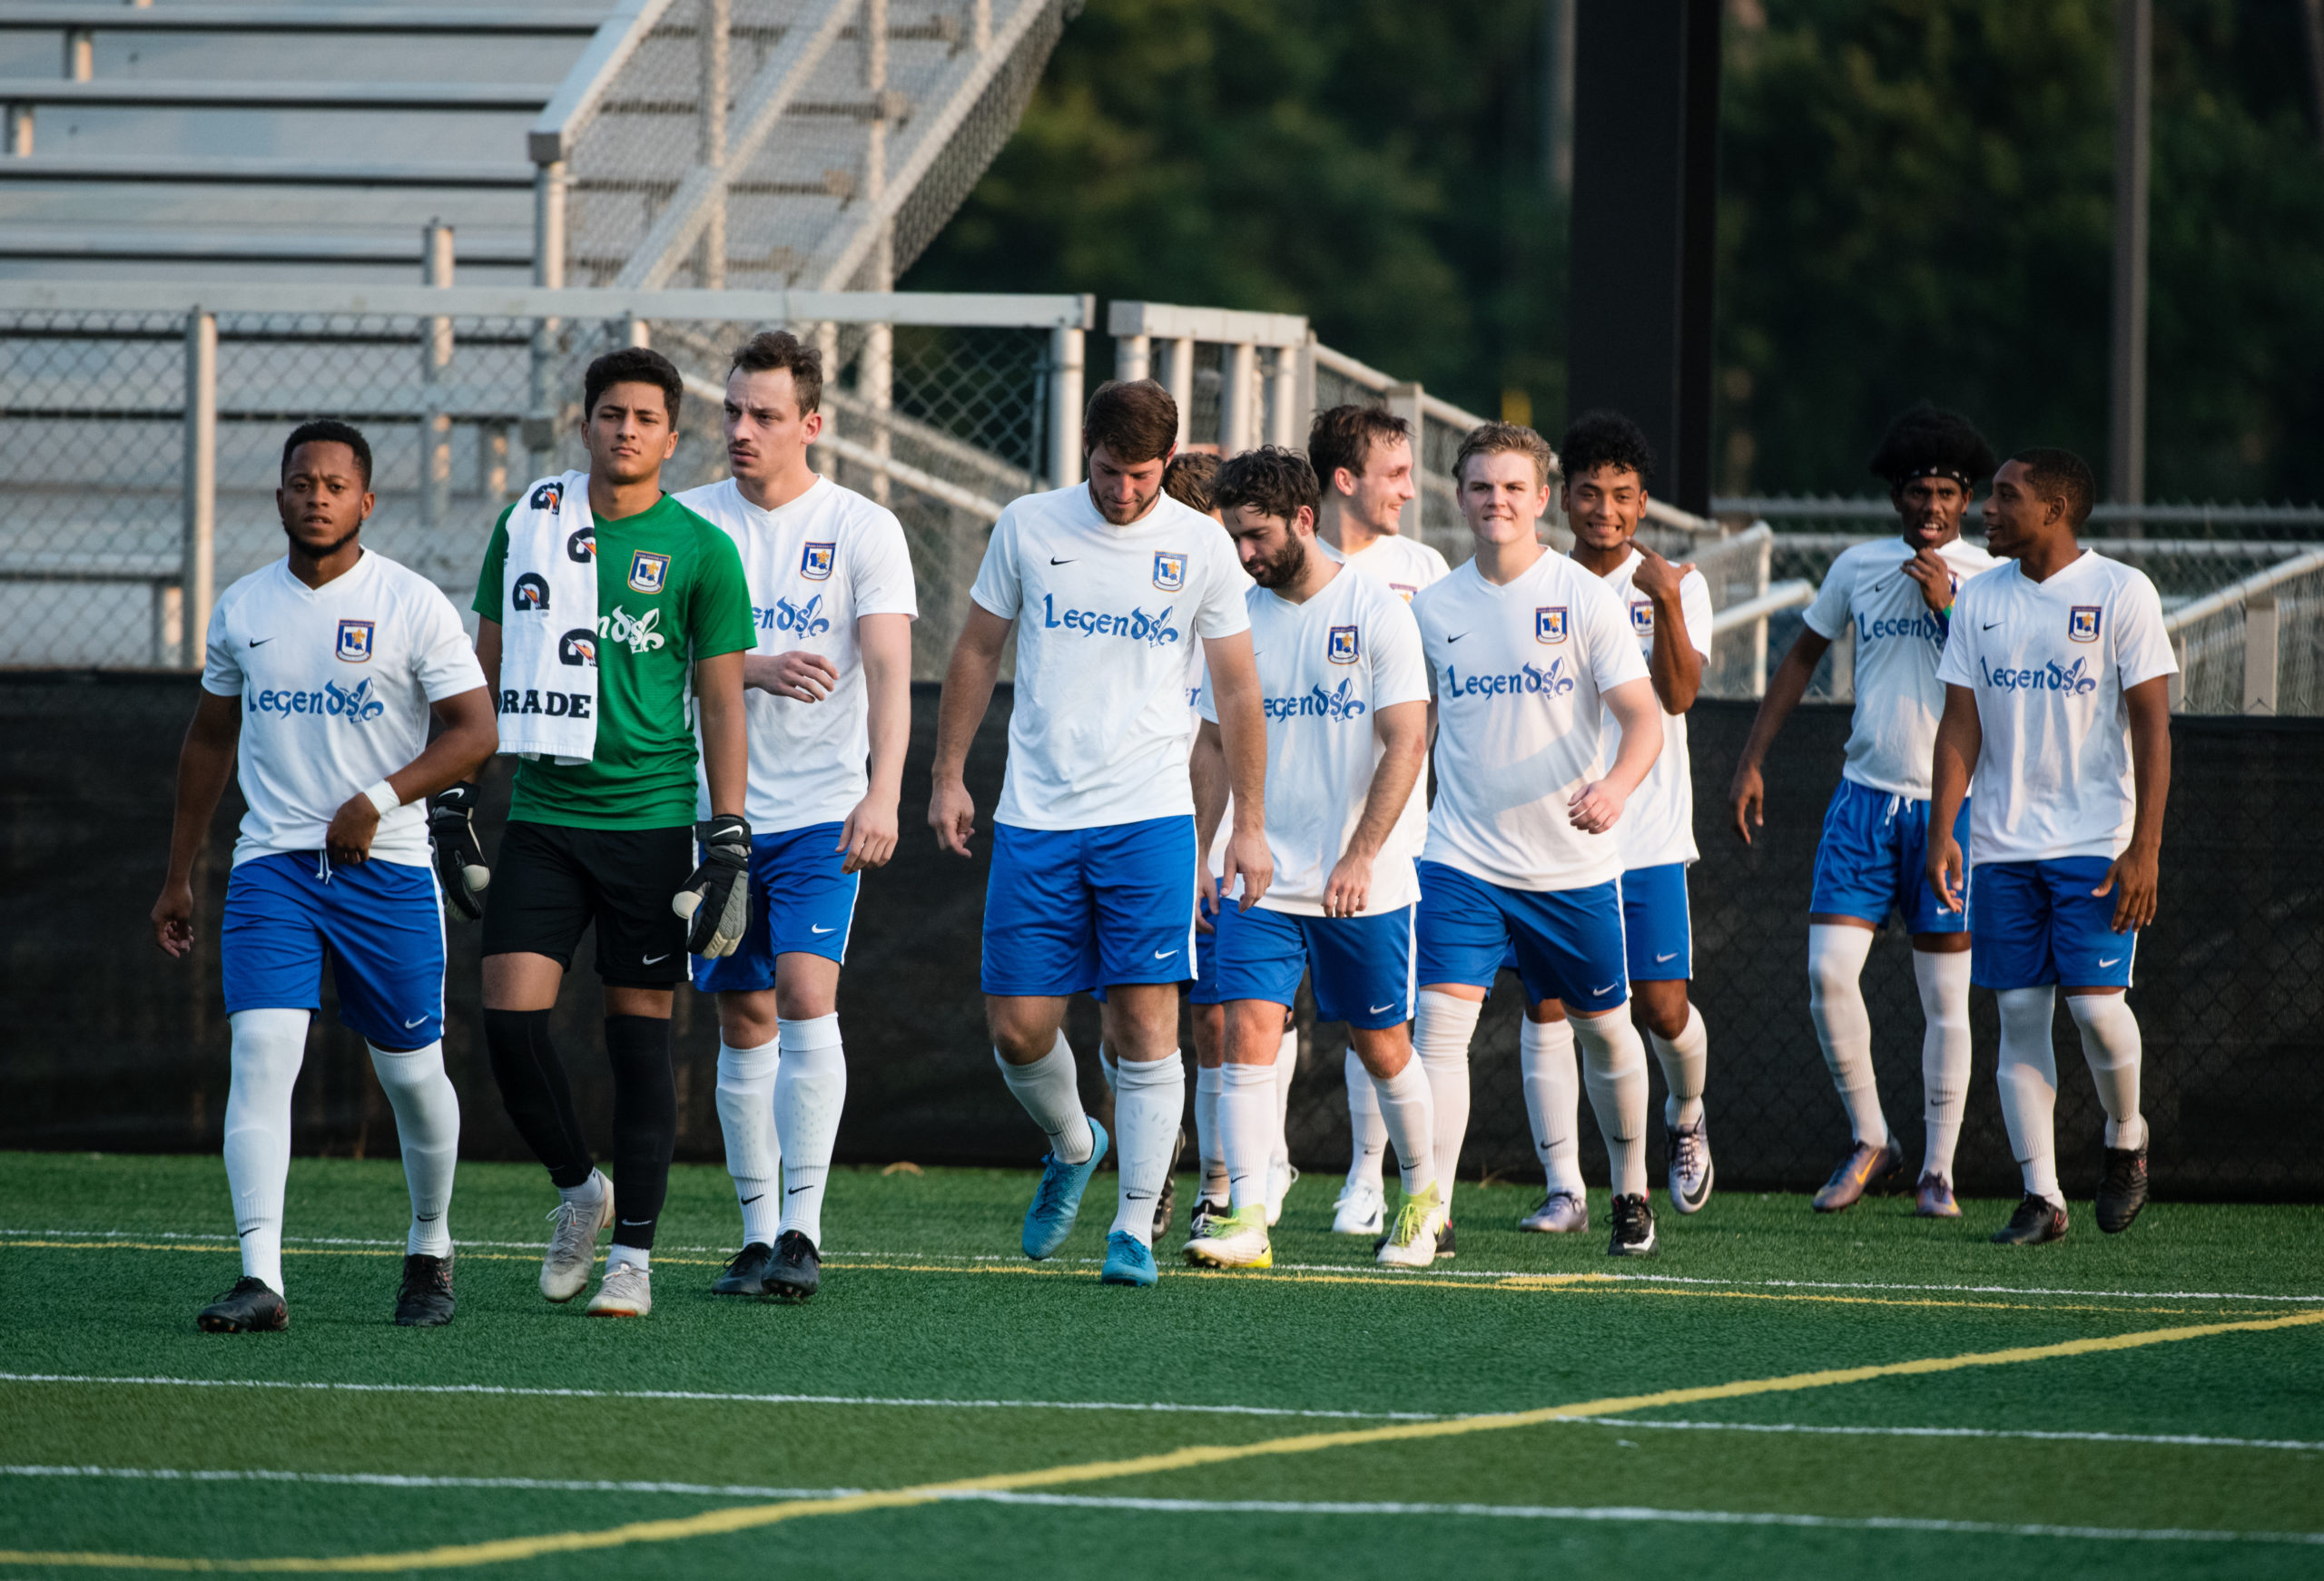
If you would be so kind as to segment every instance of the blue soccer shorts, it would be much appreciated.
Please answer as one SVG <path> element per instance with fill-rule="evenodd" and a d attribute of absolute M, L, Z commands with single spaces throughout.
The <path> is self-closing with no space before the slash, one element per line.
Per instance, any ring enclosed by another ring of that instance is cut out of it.
<path fill-rule="evenodd" d="M 1815 860 L 1810 914 L 1856 917 L 1878 928 L 1894 909 L 1912 933 L 1956 933 L 1968 928 L 1967 913 L 1944 910 L 1926 880 L 1928 801 L 1905 799 L 1842 778 L 1827 808 Z M 1965 853 L 1969 839 L 1969 800 L 1965 798 L 1955 824 L 1955 838 Z"/>
<path fill-rule="evenodd" d="M 1196 933 L 1195 951 L 1196 971 L 1188 989 L 1188 1002 L 1193 1006 L 1212 1007 L 1224 1003 L 1217 986 L 1218 946 L 1216 914 L 1209 919 L 1213 927 L 1206 930 L 1198 925 Z M 1090 990 L 1093 998 L 1101 1005 L 1107 1002 L 1107 989 L 1101 985 Z"/>
<path fill-rule="evenodd" d="M 399 1051 L 424 1047 L 442 1038 L 446 946 L 440 900 L 431 869 L 382 861 L 335 866 L 320 851 L 271 854 L 237 864 L 230 876 L 222 920 L 222 965 L 227 1013 L 256 1008 L 320 1009 L 320 977 L 326 950 L 331 957 L 341 1023 L 383 1050 Z"/>
<path fill-rule="evenodd" d="M 2118 897 L 2093 895 L 2112 863 L 2106 858 L 2081 857 L 2027 862 L 1983 863 L 1974 869 L 1970 977 L 1974 985 L 1996 991 L 2048 985 L 2125 987 L 2132 986 L 2137 932 L 2116 933 L 2111 925 Z"/>
<path fill-rule="evenodd" d="M 860 889 L 862 873 L 842 873 L 845 852 L 840 847 L 843 823 L 833 821 L 753 838 L 750 868 L 752 912 L 743 938 L 732 955 L 716 958 L 689 957 L 694 986 L 703 992 L 769 990 L 775 985 L 776 957 L 788 953 L 812 954 L 842 963 Z"/>
<path fill-rule="evenodd" d="M 1375 1030 L 1401 1025 L 1413 1017 L 1415 989 L 1413 941 L 1414 908 L 1408 906 L 1377 915 L 1330 918 L 1272 910 L 1263 904 L 1245 912 L 1229 904 L 1218 920 L 1218 1001 L 1254 999 L 1291 1007 L 1304 975 L 1312 971 L 1318 1020 L 1344 1022 L 1354 1029 Z"/>
<path fill-rule="evenodd" d="M 983 992 L 999 997 L 1065 996 L 1105 986 L 1184 982 L 1195 976 L 1196 855 L 1193 818 L 1180 815 L 1073 830 L 1039 830 L 997 823 L 985 910 L 981 976 Z"/>
<path fill-rule="evenodd" d="M 1459 983 L 1490 989 L 1496 971 L 1512 950 L 1530 1003 L 1553 998 L 1583 1014 L 1596 1014 L 1620 1007 L 1629 998 L 1620 885 L 1618 879 L 1575 890 L 1531 891 L 1497 886 L 1445 864 L 1423 860 L 1417 865 L 1423 891 L 1415 925 L 1418 984 Z"/>
<path fill-rule="evenodd" d="M 1625 871 L 1620 883 L 1629 978 L 1633 982 L 1691 979 L 1691 930 L 1686 862 L 1674 862 Z"/>

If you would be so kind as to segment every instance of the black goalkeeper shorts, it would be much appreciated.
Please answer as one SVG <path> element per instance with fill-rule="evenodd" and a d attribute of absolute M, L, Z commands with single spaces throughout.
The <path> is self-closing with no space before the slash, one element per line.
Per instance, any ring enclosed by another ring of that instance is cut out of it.
<path fill-rule="evenodd" d="M 527 821 L 511 821 L 506 829 L 488 889 L 483 927 L 483 954 L 534 953 L 553 958 L 568 970 L 581 934 L 596 925 L 596 971 L 608 987 L 672 988 L 687 976 L 686 923 L 672 910 L 671 901 L 694 871 L 694 855 L 691 826 L 631 830 L 578 829 Z"/>

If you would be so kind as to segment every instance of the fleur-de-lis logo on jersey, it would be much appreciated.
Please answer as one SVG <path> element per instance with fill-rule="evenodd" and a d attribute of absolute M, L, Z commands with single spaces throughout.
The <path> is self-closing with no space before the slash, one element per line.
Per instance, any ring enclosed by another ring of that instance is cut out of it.
<path fill-rule="evenodd" d="M 1159 614 L 1149 616 L 1140 608 L 1133 607 L 1130 637 L 1156 646 L 1162 646 L 1178 640 L 1180 633 L 1167 624 L 1172 613 L 1172 606 L 1166 606 Z"/>
<path fill-rule="evenodd" d="M 353 722 L 366 722 L 384 712 L 384 702 L 372 695 L 372 682 L 367 678 L 351 688 L 343 688 L 331 682 L 323 682 L 327 711 L 330 715 L 346 718 Z"/>
<path fill-rule="evenodd" d="M 632 615 L 625 609 L 617 605 L 611 613 L 598 618 L 599 637 L 625 643 L 633 654 L 642 654 L 665 647 L 667 639 L 656 630 L 661 610 L 650 609 L 641 617 Z"/>
<path fill-rule="evenodd" d="M 822 597 L 819 594 L 808 599 L 803 606 L 795 605 L 787 599 L 778 599 L 775 607 L 775 629 L 811 637 L 827 632 L 831 626 L 831 620 L 819 614 Z"/>
<path fill-rule="evenodd" d="M 2077 657 L 2071 666 L 2062 666 L 2054 661 L 2049 662 L 2046 667 L 2050 679 L 2051 689 L 2073 695 L 2084 695 L 2095 690 L 2097 683 L 2095 677 L 2085 673 L 2087 659 Z"/>
<path fill-rule="evenodd" d="M 1326 718 L 1333 721 L 1344 721 L 1361 717 L 1366 711 L 1366 704 L 1353 694 L 1352 679 L 1344 678 L 1335 690 L 1326 694 L 1319 684 L 1313 688 L 1313 694 L 1319 705 L 1318 711 Z"/>

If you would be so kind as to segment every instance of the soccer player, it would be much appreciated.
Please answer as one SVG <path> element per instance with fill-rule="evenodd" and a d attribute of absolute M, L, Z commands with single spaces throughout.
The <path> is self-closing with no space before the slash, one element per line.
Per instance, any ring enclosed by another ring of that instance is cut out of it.
<path fill-rule="evenodd" d="M 1473 558 L 1413 598 L 1438 710 L 1437 796 L 1430 810 L 1417 924 L 1418 1001 L 1413 1041 L 1430 1081 L 1436 1115 L 1433 1159 L 1451 1240 L 1450 1190 L 1470 1109 L 1467 1052 L 1487 991 L 1512 948 L 1533 1026 L 1567 1016 L 1584 1053 L 1586 1079 L 1612 1164 L 1612 1255 L 1651 1256 L 1657 1245 L 1645 1166 L 1646 1052 L 1629 1017 L 1618 822 L 1661 750 L 1660 711 L 1627 612 L 1603 582 L 1536 538 L 1554 461 L 1547 443 L 1530 427 L 1492 421 L 1465 437 L 1454 466 L 1461 506 L 1476 546 Z M 1620 751 L 1609 753 L 1605 720 L 1620 729 Z"/>
<path fill-rule="evenodd" d="M 724 408 L 730 478 L 679 495 L 678 501 L 734 539 L 749 583 L 757 647 L 743 660 L 751 762 L 745 810 L 752 826 L 750 925 L 734 954 L 694 963 L 694 986 L 717 995 L 721 1029 L 716 1101 L 743 1223 L 743 1245 L 713 1291 L 806 1301 L 819 1286 L 822 1203 L 847 1083 L 835 997 L 862 870 L 885 865 L 896 847 L 902 761 L 910 733 L 911 625 L 918 607 L 903 528 L 890 510 L 811 471 L 806 452 L 822 429 L 821 354 L 786 331 L 755 335 L 733 355 Z M 696 811 L 710 814 L 706 780 Z"/>
<path fill-rule="evenodd" d="M 1886 482 L 1900 521 L 1898 536 L 1848 548 L 1833 562 L 1793 646 L 1770 681 L 1728 789 L 1738 832 L 1747 844 L 1764 818 L 1760 766 L 1831 642 L 1853 629 L 1855 702 L 1846 757 L 1817 847 L 1808 921 L 1809 1006 L 1817 1036 L 1852 1127 L 1852 1149 L 1813 1200 L 1817 1212 L 1849 1208 L 1872 1183 L 1897 1170 L 1905 1155 L 1885 1121 L 1871 1059 L 1871 1025 L 1858 981 L 1877 927 L 1895 910 L 1910 932 L 1915 976 L 1925 1016 L 1923 1059 L 1925 1138 L 1915 1211 L 1924 1217 L 1957 1217 L 1952 1171 L 1970 1083 L 1968 916 L 1942 906 L 1923 879 L 1930 824 L 1930 761 L 1945 692 L 1935 674 L 1958 587 L 1998 563 L 1959 535 L 1974 492 L 1996 465 L 1989 445 L 1965 417 L 1923 404 L 1895 419 L 1869 465 Z M 1969 814 L 1965 808 L 1952 828 L 1955 840 L 1966 839 Z"/>
<path fill-rule="evenodd" d="M 370 448 L 359 431 L 325 420 L 298 427 L 285 444 L 276 502 L 289 546 L 285 557 L 236 582 L 218 599 L 208 626 L 202 694 L 180 756 L 169 869 L 151 918 L 157 945 L 179 959 L 193 948 L 192 872 L 229 775 L 236 773 L 246 805 L 227 891 L 220 949 L 232 1050 L 223 1151 L 240 1240 L 242 1276 L 197 1316 L 207 1332 L 271 1331 L 288 1327 L 281 1252 L 293 1085 L 301 1065 L 326 950 L 332 959 L 343 1024 L 363 1036 L 395 1115 L 412 1213 L 393 1321 L 405 1327 L 442 1325 L 454 1316 L 453 1252 L 447 1217 L 457 1157 L 460 1110 L 441 1058 L 445 948 L 441 904 L 431 872 L 423 798 L 476 772 L 496 744 L 490 698 L 452 605 L 432 584 L 359 543 L 372 505 Z M 429 742 L 430 712 L 445 728 Z"/>
<path fill-rule="evenodd" d="M 733 539 L 660 490 L 660 468 L 674 450 L 683 378 L 662 355 L 627 348 L 596 358 L 586 374 L 582 431 L 590 469 L 539 480 L 495 523 L 477 590 L 478 655 L 499 701 L 501 751 L 517 754 L 512 805 L 484 918 L 483 1000 L 493 1072 L 513 1124 L 546 1166 L 560 1195 L 539 1279 L 544 1297 L 562 1303 L 587 1286 L 599 1229 L 614 1227 L 604 1279 L 586 1309 L 592 1316 L 642 1317 L 651 1311 L 650 1251 L 665 1198 L 676 1125 L 669 1016 L 686 953 L 729 954 L 745 931 L 752 841 L 745 807 L 744 656 L 757 643 L 748 584 Z M 615 1098 L 613 1183 L 596 1169 L 549 1031 L 549 1016 L 581 933 L 593 926 Z M 706 773 L 712 817 L 695 825 L 697 757 Z M 689 671 L 702 741 L 699 755 L 688 710 Z"/>
<path fill-rule="evenodd" d="M 2169 676 L 2178 671 L 2155 588 L 2143 574 L 2076 544 L 2096 494 L 2090 468 L 2071 451 L 2039 447 L 2014 456 L 1997 474 L 1983 511 L 1990 549 L 2012 563 L 1963 586 L 1938 673 L 1946 698 L 1934 748 L 1934 818 L 1925 869 L 1931 889 L 1952 908 L 1973 903 L 1973 981 L 1995 992 L 2001 1026 L 1998 1082 L 2004 1121 L 2026 1193 L 1995 1242 L 2033 1245 L 2060 1239 L 2069 1224 L 2054 1154 L 2054 995 L 2062 984 L 2107 1121 L 2095 1214 L 2102 1232 L 2123 1232 L 2148 1199 L 2147 1128 L 2140 1109 L 2142 1033 L 2126 1000 L 2138 933 L 2156 914 L 2159 849 L 2170 777 Z M 1974 783 L 1968 858 L 1947 830 Z"/>
<path fill-rule="evenodd" d="M 1708 1201 L 1715 1180 L 1703 1105 L 1709 1038 L 1700 1013 L 1689 1000 L 1692 942 L 1686 869 L 1699 855 L 1692 833 L 1693 799 L 1685 714 L 1694 702 L 1711 649 L 1712 606 L 1707 580 L 1690 564 L 1676 565 L 1634 542 L 1647 503 L 1654 460 L 1644 435 L 1631 419 L 1611 412 L 1591 412 L 1574 421 L 1562 438 L 1562 507 L 1574 535 L 1573 561 L 1601 579 L 1620 603 L 1649 664 L 1664 743 L 1651 771 L 1631 797 L 1617 832 L 1622 854 L 1621 894 L 1629 977 L 1667 1086 L 1664 1112 L 1669 1197 L 1680 1214 L 1698 1213 Z M 1559 1023 L 1526 1024 L 1524 1085 L 1551 1179 L 1545 1203 L 1521 1227 L 1578 1231 L 1588 1224 L 1572 1118 L 1578 1108 L 1571 1033 Z M 1554 1164 L 1545 1152 L 1559 1144 Z"/>
<path fill-rule="evenodd" d="M 1323 489 L 1315 533 L 1321 550 L 1384 584 L 1408 604 L 1415 594 L 1450 573 L 1438 550 L 1400 535 L 1400 513 L 1415 494 L 1411 428 L 1406 421 L 1380 407 L 1343 405 L 1317 413 L 1308 436 L 1308 456 Z M 1384 1223 L 1384 1156 L 1387 1135 L 1371 1077 L 1352 1046 L 1343 1062 L 1352 1135 L 1351 1164 L 1334 1207 L 1334 1232 L 1378 1235 Z M 1419 780 L 1425 796 L 1425 761 Z"/>
<path fill-rule="evenodd" d="M 1177 408 L 1160 384 L 1143 380 L 1103 384 L 1088 400 L 1082 432 L 1088 482 L 1014 501 L 994 526 L 942 692 L 929 819 L 943 849 L 967 857 L 976 809 L 961 776 L 969 746 L 989 704 L 1007 638 L 1018 636 L 1014 702 L 986 906 L 981 977 L 997 1061 L 1010 1089 L 1051 1143 L 1021 1242 L 1029 1257 L 1048 1258 L 1063 1243 L 1108 1139 L 1081 1108 L 1072 1052 L 1060 1029 L 1068 997 L 1104 986 L 1104 1043 L 1116 1055 L 1120 1188 L 1101 1277 L 1108 1283 L 1153 1285 L 1153 1213 L 1185 1108 L 1177 985 L 1192 977 L 1197 865 L 1189 772 L 1187 644 L 1199 636 L 1207 660 L 1236 813 L 1223 869 L 1246 908 L 1263 899 L 1272 873 L 1265 835 L 1265 738 L 1238 564 L 1219 524 L 1163 496 L 1161 479 L 1177 441 Z"/>
<path fill-rule="evenodd" d="M 1218 909 L 1217 992 L 1226 1007 L 1227 1048 L 1217 1115 L 1229 1176 L 1230 1211 L 1188 1242 L 1188 1262 L 1226 1268 L 1271 1266 L 1267 1193 L 1282 1026 L 1304 976 L 1312 975 L 1319 1019 L 1344 1021 L 1393 1131 L 1406 1197 L 1379 1261 L 1421 1267 L 1433 1261 L 1443 1217 L 1432 1158 L 1433 1115 L 1427 1077 L 1412 1056 L 1412 910 L 1420 894 L 1413 860 L 1423 841 L 1424 811 L 1417 787 L 1426 751 L 1427 682 L 1417 628 L 1403 602 L 1384 586 L 1317 551 L 1313 528 L 1318 489 L 1314 471 L 1298 453 L 1270 447 L 1236 456 L 1222 466 L 1215 492 L 1255 586 L 1246 596 L 1267 730 L 1267 840 L 1276 879 L 1255 908 Z M 1213 766 L 1196 780 L 1214 786 L 1225 781 L 1222 734 L 1206 714 L 1195 751 Z M 1223 810 L 1216 800 L 1197 803 L 1198 836 L 1216 827 Z"/>

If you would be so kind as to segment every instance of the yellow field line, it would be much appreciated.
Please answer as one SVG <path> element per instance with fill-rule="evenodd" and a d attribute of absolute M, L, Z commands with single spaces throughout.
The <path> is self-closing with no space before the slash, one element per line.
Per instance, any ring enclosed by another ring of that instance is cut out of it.
<path fill-rule="evenodd" d="M 1265 1457 L 1286 1457 L 1345 1448 L 1465 1436 L 1541 1425 L 1565 1418 L 1616 1415 L 1653 1409 L 2123 1350 L 2240 1332 L 2262 1332 L 2324 1324 L 2324 1311 L 2254 1320 L 2169 1328 L 1992 1351 L 1830 1370 L 1591 1400 L 1520 1412 L 1295 1435 L 1238 1445 L 1197 1445 L 1150 1455 L 950 1480 L 877 1492 L 730 1507 L 684 1517 L 402 1551 L 316 1557 L 205 1558 L 79 1551 L 0 1551 L 0 1564 L 182 1573 L 354 1574 L 468 1567 L 570 1553 L 733 1534 L 794 1519 L 928 1505 L 963 1493 L 1012 1491 L 1172 1473 Z"/>

